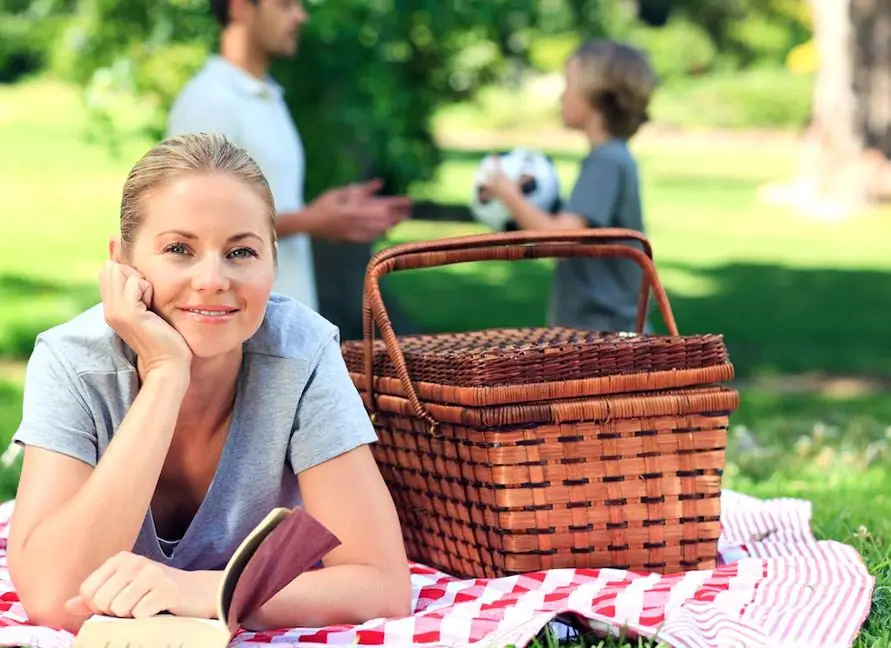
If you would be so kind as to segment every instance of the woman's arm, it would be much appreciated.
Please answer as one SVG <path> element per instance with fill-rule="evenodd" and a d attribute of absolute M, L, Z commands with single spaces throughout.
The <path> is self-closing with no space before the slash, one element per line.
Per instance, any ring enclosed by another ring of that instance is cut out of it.
<path fill-rule="evenodd" d="M 37 447 L 26 447 L 9 540 L 9 568 L 26 611 L 36 623 L 72 629 L 79 622 L 64 611 L 65 601 L 77 594 L 85 578 L 109 558 L 119 552 L 132 550 L 150 504 L 174 429 L 180 403 L 185 392 L 184 382 L 176 373 L 149 375 L 103 457 L 94 468 L 76 459 Z"/>
<path fill-rule="evenodd" d="M 241 623 L 246 629 L 256 630 L 284 627 L 320 627 L 341 624 L 359 624 L 373 618 L 406 616 L 410 614 L 411 596 L 410 574 L 394 506 L 367 444 L 301 472 L 298 479 L 306 510 L 338 538 L 342 543 L 325 557 L 320 569 L 305 572 L 285 587 L 258 611 Z M 86 579 L 80 596 L 71 601 L 71 609 L 85 616 L 91 611 L 119 616 L 146 616 L 166 610 L 176 615 L 216 618 L 218 593 L 223 571 L 184 571 L 157 564 L 140 556 L 121 554 L 113 557 Z"/>
<path fill-rule="evenodd" d="M 337 537 L 342 543 L 323 559 L 323 568 L 303 573 L 245 622 L 246 627 L 253 630 L 279 627 L 319 627 L 338 624 L 358 624 L 373 618 L 408 616 L 411 611 L 411 587 L 409 569 L 395 507 L 368 446 L 364 445 L 305 471 L 298 478 L 306 510 Z"/>
<path fill-rule="evenodd" d="M 368 445 L 377 438 L 359 394 L 349 375 L 336 336 L 332 333 L 320 346 L 309 378 L 297 407 L 289 448 L 290 463 L 296 475 L 305 509 L 340 540 L 341 544 L 323 559 L 324 569 L 303 574 L 265 605 L 248 623 L 253 627 L 292 625 L 310 626 L 361 622 L 378 616 L 400 616 L 409 613 L 411 593 L 409 569 L 395 507 Z"/>
<path fill-rule="evenodd" d="M 397 516 L 391 498 L 367 445 L 363 445 L 304 471 L 297 477 L 306 509 L 342 542 L 324 558 L 322 569 L 304 572 L 243 623 L 244 627 L 254 630 L 282 627 L 317 627 L 340 624 L 358 624 L 377 617 L 400 617 L 410 615 L 411 593 L 410 576 Z M 154 564 L 144 558 L 125 554 L 115 556 L 87 578 L 81 591 L 83 595 L 72 600 L 71 609 L 85 616 L 91 611 L 122 616 L 155 614 L 165 609 L 176 615 L 214 618 L 223 571 L 184 571 Z"/>
<path fill-rule="evenodd" d="M 411 612 L 411 581 L 398 520 L 389 492 L 366 444 L 304 471 L 298 477 L 305 509 L 340 540 L 341 544 L 324 557 L 321 569 L 304 572 L 241 624 L 247 629 L 256 630 L 284 627 L 321 627 L 340 624 L 359 624 L 373 618 L 408 616 Z M 74 602 L 84 615 L 91 609 L 114 615 L 153 614 L 165 609 L 176 615 L 212 618 L 217 617 L 217 598 L 223 571 L 184 571 L 157 565 L 138 557 L 124 555 L 115 557 L 88 579 L 83 598 Z M 137 607 L 143 592 L 149 593 Z"/>
<path fill-rule="evenodd" d="M 343 623 L 358 623 L 380 616 L 404 616 L 410 612 L 411 592 L 410 575 L 395 507 L 368 445 L 376 437 L 358 393 L 350 379 L 334 332 L 320 346 L 313 367 L 296 411 L 289 447 L 289 462 L 295 472 L 305 509 L 340 540 L 340 545 L 323 558 L 323 568 L 300 575 L 243 624 L 250 629 L 295 626 L 324 626 Z M 146 561 L 120 555 L 92 577 L 82 599 L 72 603 L 78 607 L 95 606 L 125 615 L 132 611 L 136 602 L 126 585 L 139 579 L 138 592 L 149 592 L 152 604 L 140 606 L 140 612 L 166 610 L 179 615 L 214 617 L 221 572 L 157 569 Z"/>
<path fill-rule="evenodd" d="M 26 447 L 9 539 L 9 568 L 27 613 L 35 622 L 72 629 L 79 622 L 64 611 L 64 603 L 78 592 L 84 578 L 118 552 L 132 550 L 152 498 L 190 379 L 191 351 L 180 334 L 150 309 L 152 288 L 136 269 L 110 261 L 101 273 L 100 284 L 105 320 L 138 355 L 143 384 L 102 458 L 92 467 L 96 451 L 95 422 L 77 385 L 77 368 L 71 366 L 44 343 L 36 344 L 27 370 L 22 422 L 17 437 Z"/>

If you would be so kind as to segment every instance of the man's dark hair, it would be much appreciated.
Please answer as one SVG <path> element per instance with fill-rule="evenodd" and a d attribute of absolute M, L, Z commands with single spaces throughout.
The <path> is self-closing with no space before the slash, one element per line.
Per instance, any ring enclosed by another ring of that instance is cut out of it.
<path fill-rule="evenodd" d="M 230 7 L 230 0 L 210 0 L 210 4 L 211 12 L 218 23 L 222 27 L 228 26 L 230 19 L 229 11 Z M 247 0 L 255 4 L 260 0 Z"/>

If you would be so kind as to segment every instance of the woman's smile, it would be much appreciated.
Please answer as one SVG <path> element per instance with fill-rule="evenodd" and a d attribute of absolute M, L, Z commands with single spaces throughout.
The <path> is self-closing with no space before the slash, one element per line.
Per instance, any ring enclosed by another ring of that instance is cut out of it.
<path fill-rule="evenodd" d="M 202 324 L 222 324 L 230 322 L 241 310 L 234 307 L 215 305 L 205 305 L 201 305 L 180 307 L 180 310 L 191 319 Z"/>

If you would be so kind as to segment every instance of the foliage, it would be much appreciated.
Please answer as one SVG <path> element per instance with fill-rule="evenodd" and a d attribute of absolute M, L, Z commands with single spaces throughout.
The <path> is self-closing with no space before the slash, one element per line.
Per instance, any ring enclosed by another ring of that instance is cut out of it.
<path fill-rule="evenodd" d="M 817 70 L 817 56 L 816 45 L 813 39 L 808 41 L 797 46 L 790 51 L 786 59 L 786 65 L 788 69 L 796 73 L 803 74 L 814 74 Z"/>
<path fill-rule="evenodd" d="M 64 19 L 59 13 L 63 0 L 0 0 L 0 82 L 10 82 L 22 76 L 40 70 L 47 62 L 48 54 L 57 38 L 60 30 L 64 24 Z"/>
<path fill-rule="evenodd" d="M 387 191 L 406 191 L 413 182 L 430 179 L 442 158 L 432 135 L 431 119 L 441 107 L 472 98 L 480 87 L 494 84 L 520 88 L 528 65 L 540 71 L 558 71 L 580 39 L 605 36 L 628 40 L 647 51 L 664 85 L 686 80 L 689 76 L 756 63 L 783 64 L 788 53 L 810 37 L 805 0 L 634 0 L 502 0 L 444 3 L 431 0 L 318 0 L 308 4 L 312 19 L 304 30 L 298 60 L 277 62 L 272 72 L 286 87 L 286 96 L 304 139 L 310 160 L 306 191 L 309 198 L 328 186 L 370 176 L 385 178 Z M 84 87 L 94 132 L 114 144 L 118 125 L 109 118 L 125 97 L 139 97 L 139 107 L 130 119 L 143 121 L 152 139 L 160 138 L 173 97 L 215 47 L 217 30 L 202 0 L 0 0 L 0 81 L 48 64 L 58 73 Z M 656 14 L 664 14 L 665 21 L 646 24 Z M 770 113 L 766 125 L 773 125 L 778 117 Z"/>
<path fill-rule="evenodd" d="M 798 131 L 809 121 L 812 99 L 812 74 L 785 68 L 770 68 L 717 72 L 694 78 L 679 76 L 662 85 L 655 92 L 649 113 L 657 126 L 703 130 L 714 129 L 725 130 L 770 129 Z M 527 131 L 561 129 L 558 100 L 563 87 L 563 79 L 556 73 L 530 76 L 520 89 L 492 86 L 481 89 L 473 100 L 441 109 L 437 114 L 436 123 L 441 132 L 482 131 L 512 132 L 520 140 Z"/>
<path fill-rule="evenodd" d="M 548 72 L 560 70 L 571 52 L 583 38 L 607 37 L 626 41 L 639 47 L 647 53 L 660 79 L 664 82 L 675 78 L 699 74 L 710 69 L 716 54 L 716 46 L 710 35 L 700 26 L 683 12 L 671 12 L 665 23 L 658 26 L 651 26 L 639 20 L 636 5 L 625 0 L 602 0 L 598 2 L 576 3 L 580 22 L 576 30 L 561 29 L 558 33 L 548 33 L 543 25 L 529 51 L 529 60 L 538 70 Z"/>
<path fill-rule="evenodd" d="M 386 179 L 388 191 L 404 191 L 415 181 L 431 178 L 441 158 L 432 136 L 431 119 L 440 107 L 471 98 L 480 87 L 497 81 L 519 88 L 526 65 L 542 71 L 559 71 L 570 51 L 584 38 L 607 36 L 631 41 L 647 51 L 665 85 L 707 72 L 759 63 L 783 64 L 790 51 L 809 39 L 810 24 L 805 0 L 640 0 L 494 0 L 483 3 L 424 0 L 319 0 L 309 4 L 311 14 L 297 61 L 279 61 L 273 71 L 286 87 L 288 100 L 303 135 L 311 164 L 306 181 L 309 197 L 328 186 L 375 174 Z M 216 44 L 216 30 L 204 0 L 0 0 L 0 80 L 50 64 L 57 73 L 84 86 L 94 125 L 111 142 L 115 132 L 109 116 L 125 94 L 140 97 L 139 115 L 153 139 L 161 136 L 172 99 Z"/>
<path fill-rule="evenodd" d="M 531 43 L 528 54 L 530 63 L 534 69 L 543 72 L 558 72 L 562 70 L 568 58 L 582 41 L 581 36 L 574 32 L 562 32 L 558 34 L 541 34 Z"/>
<path fill-rule="evenodd" d="M 525 0 L 507 0 L 477 4 L 413 2 L 399 8 L 390 0 L 353 2 L 327 2 L 317 8 L 302 40 L 299 62 L 279 62 L 274 72 L 287 88 L 288 101 L 302 134 L 316 174 L 307 178 L 307 193 L 312 196 L 327 185 L 369 176 L 383 177 L 389 190 L 404 191 L 414 180 L 430 178 L 440 161 L 429 122 L 438 106 L 467 98 L 484 81 L 491 80 L 502 62 L 502 48 L 522 48 L 513 37 L 523 32 Z M 517 31 L 508 33 L 504 24 L 516 25 Z"/>
<path fill-rule="evenodd" d="M 701 75 L 713 68 L 718 52 L 715 44 L 707 32 L 687 16 L 680 13 L 673 13 L 664 26 L 658 27 L 636 25 L 627 32 L 626 40 L 645 51 L 660 81 L 665 83 L 693 76 Z"/>
<path fill-rule="evenodd" d="M 696 80 L 681 78 L 669 86 L 660 89 L 654 97 L 651 114 L 658 123 L 668 126 L 684 128 L 745 130 L 750 129 L 784 129 L 800 131 L 810 118 L 812 98 L 812 77 L 808 74 L 797 74 L 785 68 L 754 68 L 744 71 L 729 71 L 712 74 Z"/>
<path fill-rule="evenodd" d="M 729 59 L 735 67 L 744 67 L 754 63 L 781 65 L 792 48 L 808 40 L 811 36 L 810 13 L 807 0 L 678 0 L 674 5 L 696 18 L 696 22 L 708 33 L 725 58 Z"/>
<path fill-rule="evenodd" d="M 441 3 L 430 0 L 321 0 L 310 5 L 311 19 L 303 32 L 298 60 L 277 62 L 272 73 L 286 87 L 286 96 L 302 134 L 308 158 L 314 161 L 308 170 L 307 192 L 310 197 L 328 186 L 374 175 L 384 178 L 392 191 L 404 191 L 414 179 L 430 178 L 440 159 L 428 123 L 437 106 L 469 97 L 479 84 L 495 77 L 506 51 L 520 54 L 528 44 L 528 32 L 535 16 L 533 0 L 497 0 L 485 3 Z M 65 39 L 66 45 L 74 44 L 72 58 L 57 57 L 58 69 L 87 88 L 90 104 L 98 115 L 122 92 L 134 93 L 145 101 L 149 131 L 155 139 L 163 134 L 165 117 L 177 92 L 215 46 L 217 29 L 208 14 L 206 0 L 80 0 Z"/>
<path fill-rule="evenodd" d="M 741 69 L 753 64 L 781 66 L 791 51 L 811 37 L 810 11 L 807 0 L 538 0 L 541 7 L 547 7 L 548 15 L 538 23 L 538 33 L 530 51 L 530 59 L 540 71 L 555 71 L 562 66 L 561 54 L 568 53 L 570 44 L 581 38 L 611 37 L 632 41 L 648 51 L 663 81 L 686 75 L 725 69 Z"/>
<path fill-rule="evenodd" d="M 175 95 L 186 81 L 200 66 L 213 43 L 215 30 L 205 0 L 141 0 L 123 3 L 113 0 L 80 0 L 54 58 L 55 69 L 64 78 L 84 87 L 87 104 L 96 119 L 107 119 L 109 113 L 119 104 L 121 96 L 138 96 L 144 110 L 142 118 L 150 135 L 156 139 L 162 135 L 167 113 Z"/>

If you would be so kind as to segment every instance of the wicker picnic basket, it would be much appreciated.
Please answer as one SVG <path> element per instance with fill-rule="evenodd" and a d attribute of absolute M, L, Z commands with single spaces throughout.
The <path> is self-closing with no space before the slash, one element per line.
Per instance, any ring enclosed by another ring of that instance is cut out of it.
<path fill-rule="evenodd" d="M 479 235 L 397 245 L 374 255 L 367 268 L 364 301 L 364 339 L 342 343 L 346 363 L 379 435 L 373 451 L 396 504 L 409 558 L 460 577 L 493 577 L 554 568 L 619 568 L 667 573 L 714 567 L 720 530 L 720 495 L 728 419 L 738 403 L 737 393 L 723 384 L 734 375 L 722 335 L 679 335 L 664 289 L 654 269 L 649 241 L 635 231 L 605 229 L 550 234 L 519 232 Z M 625 256 L 643 267 L 637 334 L 607 333 L 554 327 L 502 329 L 396 337 L 381 297 L 378 280 L 388 272 L 474 261 L 579 256 Z M 670 334 L 641 335 L 651 290 Z M 384 340 L 374 340 L 374 322 Z"/>

